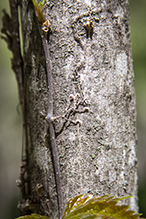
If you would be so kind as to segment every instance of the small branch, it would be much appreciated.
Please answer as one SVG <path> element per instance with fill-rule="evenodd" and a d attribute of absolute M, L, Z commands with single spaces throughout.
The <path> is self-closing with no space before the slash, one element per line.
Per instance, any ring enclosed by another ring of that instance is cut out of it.
<path fill-rule="evenodd" d="M 89 112 L 89 108 L 87 107 L 89 104 L 87 98 L 81 97 L 80 94 L 77 93 L 75 97 L 71 93 L 70 98 L 70 102 L 65 112 L 62 116 L 54 117 L 54 118 L 53 122 L 54 121 L 60 118 L 64 119 L 66 121 L 64 121 L 62 126 L 59 131 L 55 132 L 55 135 L 56 137 L 60 135 L 63 131 L 67 122 L 71 123 L 75 125 L 79 124 L 80 125 L 81 125 L 81 121 L 76 120 L 76 121 L 70 119 L 71 116 L 75 116 L 76 113 L 81 114 L 87 112 Z M 84 107 L 81 109 L 79 109 L 80 106 Z M 75 106 L 70 106 L 73 104 Z"/>
<path fill-rule="evenodd" d="M 42 12 L 45 5 L 37 4 L 38 3 L 34 0 L 33 1 L 33 3 L 35 7 L 36 14 L 38 18 L 38 20 L 41 25 L 41 30 L 43 46 L 46 60 L 46 64 L 47 78 L 49 92 L 48 101 L 48 110 L 47 115 L 45 118 L 49 125 L 49 130 L 51 145 L 52 156 L 53 160 L 54 170 L 56 185 L 57 192 L 58 206 L 59 218 L 61 218 L 63 211 L 63 202 L 62 198 L 61 187 L 60 172 L 58 155 L 56 145 L 55 136 L 55 132 L 53 124 L 53 88 L 52 75 L 50 63 L 50 57 L 49 53 L 50 53 L 49 49 L 48 38 L 48 33 L 50 30 L 50 24 L 49 20 L 45 20 L 44 16 Z M 41 112 L 42 116 L 44 115 Z"/>
<path fill-rule="evenodd" d="M 3 14 L 2 20 L 3 26 L 2 24 L 1 33 L 5 35 L 2 35 L 1 38 L 5 40 L 8 46 L 8 48 L 13 54 L 12 64 L 12 68 L 15 73 L 17 82 L 18 84 L 19 96 L 21 105 L 23 106 L 23 86 L 24 82 L 23 65 L 23 60 L 21 54 L 20 42 L 19 29 L 18 10 L 18 4 L 17 0 L 9 0 L 11 13 L 11 17 L 9 16 L 5 10 L 3 10 L 4 16 Z"/>
<path fill-rule="evenodd" d="M 43 32 L 42 38 L 44 50 L 46 58 L 46 63 L 47 77 L 49 93 L 48 102 L 48 112 L 46 117 L 45 118 L 49 125 L 49 130 L 50 136 L 51 146 L 53 161 L 55 175 L 56 185 L 58 197 L 58 204 L 59 214 L 59 218 L 61 218 L 63 210 L 63 204 L 61 188 L 60 172 L 58 155 L 56 145 L 55 136 L 55 132 L 53 124 L 53 86 L 51 69 L 50 64 L 49 47 L 48 41 L 47 38 L 47 33 Z"/>
<path fill-rule="evenodd" d="M 18 11 L 18 1 L 16 0 L 9 0 L 11 13 L 12 27 L 13 28 L 12 35 L 12 50 L 13 54 L 12 65 L 12 69 L 14 70 L 16 77 L 18 85 L 20 101 L 23 106 L 23 86 L 24 82 L 23 65 L 23 61 L 21 53 L 20 43 L 19 28 Z"/>

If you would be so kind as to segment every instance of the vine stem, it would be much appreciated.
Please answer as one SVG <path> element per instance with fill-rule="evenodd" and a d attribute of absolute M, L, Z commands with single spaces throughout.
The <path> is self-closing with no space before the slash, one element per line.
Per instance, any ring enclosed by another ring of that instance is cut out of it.
<path fill-rule="evenodd" d="M 18 83 L 18 87 L 20 102 L 23 108 L 23 92 L 24 80 L 23 63 L 23 59 L 21 54 L 20 41 L 19 27 L 18 10 L 18 1 L 16 0 L 9 0 L 11 14 L 11 18 L 12 24 L 10 22 L 9 24 L 12 28 L 12 35 L 11 44 L 12 42 L 11 49 L 13 54 L 12 63 L 12 68 L 15 73 L 17 82 Z"/>
<path fill-rule="evenodd" d="M 47 79 L 49 92 L 48 103 L 48 110 L 46 118 L 45 118 L 49 125 L 49 130 L 51 145 L 52 154 L 54 169 L 55 174 L 56 186 L 58 197 L 57 195 L 58 203 L 59 218 L 61 218 L 63 211 L 63 204 L 61 188 L 60 172 L 58 155 L 56 146 L 55 133 L 53 122 L 52 117 L 53 119 L 53 89 L 52 74 L 51 70 L 50 57 L 49 52 L 50 54 L 49 48 L 49 44 L 47 38 L 47 33 L 43 32 L 42 37 L 43 44 L 45 55 L 46 61 Z"/>

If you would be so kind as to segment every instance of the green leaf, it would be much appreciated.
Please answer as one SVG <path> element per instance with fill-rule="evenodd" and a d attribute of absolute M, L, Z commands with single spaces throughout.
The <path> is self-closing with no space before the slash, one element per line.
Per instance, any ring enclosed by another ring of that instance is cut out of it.
<path fill-rule="evenodd" d="M 135 212 L 136 211 L 128 210 L 129 206 L 125 205 L 117 205 L 119 201 L 129 198 L 132 196 L 118 198 L 114 198 L 114 196 L 112 196 L 106 195 L 98 197 L 92 195 L 90 196 L 79 195 L 75 197 L 70 199 L 67 204 L 62 219 L 137 219 L 142 215 Z M 36 214 L 30 214 L 32 215 L 27 215 L 17 218 L 18 219 L 49 219 L 49 217 Z"/>
<path fill-rule="evenodd" d="M 30 214 L 32 215 L 27 215 L 16 218 L 18 219 L 51 219 L 49 217 L 36 214 Z"/>
<path fill-rule="evenodd" d="M 37 3 L 36 0 L 32 0 L 32 1 L 34 5 L 36 14 L 41 25 L 42 24 L 46 21 L 45 20 L 43 13 L 43 7 L 45 3 L 45 0 L 41 0 L 40 3 Z"/>
<path fill-rule="evenodd" d="M 45 0 L 41 0 L 38 4 L 36 0 L 32 0 L 32 1 L 35 7 L 36 3 L 37 4 L 41 7 L 43 7 L 45 3 Z"/>
<path fill-rule="evenodd" d="M 97 218 L 104 219 L 137 219 L 139 218 L 141 214 L 135 213 L 135 211 L 128 210 L 129 206 L 123 205 L 117 205 L 118 202 L 129 197 L 114 198 L 113 196 L 108 196 L 108 195 L 97 197 L 90 196 L 84 197 L 84 195 L 79 195 L 74 198 L 71 198 L 68 202 L 62 219 L 85 219 L 83 218 L 92 219 Z"/>
<path fill-rule="evenodd" d="M 45 0 L 41 0 L 39 4 L 42 8 L 43 7 L 45 3 Z"/>

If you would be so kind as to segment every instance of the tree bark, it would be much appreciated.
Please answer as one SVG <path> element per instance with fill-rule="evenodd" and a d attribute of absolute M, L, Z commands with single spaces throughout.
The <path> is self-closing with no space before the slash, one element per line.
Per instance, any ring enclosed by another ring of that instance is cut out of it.
<path fill-rule="evenodd" d="M 61 179 L 61 190 L 63 198 L 63 209 L 70 197 L 83 193 L 85 194 L 92 193 L 97 195 L 108 194 L 119 196 L 124 196 L 131 195 L 134 197 L 129 200 L 132 210 L 137 210 L 137 188 L 136 127 L 135 99 L 134 88 L 134 77 L 132 65 L 130 37 L 128 0 L 114 0 L 99 1 L 93 0 L 71 1 L 55 0 L 53 1 L 47 1 L 43 12 L 51 24 L 51 31 L 49 35 L 49 41 L 51 70 L 53 83 L 53 116 L 57 117 L 53 124 L 55 132 Z M 40 114 L 47 115 L 48 107 L 48 90 L 45 54 L 43 49 L 43 45 L 37 19 L 32 2 L 22 0 L 22 21 L 23 47 L 25 95 L 25 114 L 26 148 L 28 179 L 28 197 L 32 197 L 37 200 L 40 196 L 34 198 L 34 193 L 38 184 L 43 186 L 44 190 L 41 200 L 42 208 L 34 210 L 39 213 L 44 213 L 48 212 L 51 218 L 55 218 L 58 213 L 58 206 L 54 168 L 52 160 L 51 143 L 48 128 L 48 124 Z"/>

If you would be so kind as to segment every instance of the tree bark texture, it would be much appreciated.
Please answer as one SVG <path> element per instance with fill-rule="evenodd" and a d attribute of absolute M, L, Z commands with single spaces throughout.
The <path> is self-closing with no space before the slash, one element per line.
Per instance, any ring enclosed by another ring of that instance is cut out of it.
<path fill-rule="evenodd" d="M 91 0 L 64 0 L 55 0 L 53 1 L 47 1 L 43 12 L 51 24 L 51 31 L 49 36 L 49 40 L 51 69 L 53 80 L 53 116 L 58 117 L 53 123 L 56 135 L 56 144 L 58 153 L 63 201 L 63 208 L 70 197 L 83 193 L 86 194 L 92 193 L 97 195 L 108 194 L 119 196 L 124 196 L 131 195 L 134 197 L 129 200 L 132 210 L 137 210 L 137 185 L 136 132 L 135 93 L 134 92 L 134 78 L 132 64 L 130 38 L 128 0 Z M 40 33 L 37 20 L 32 2 L 23 0 L 22 3 L 22 24 L 24 57 L 25 89 L 25 103 L 26 149 L 28 172 L 28 179 L 29 195 L 31 196 L 37 184 L 42 184 L 45 190 L 48 203 L 44 208 L 50 215 L 54 219 L 58 213 L 56 186 L 50 146 L 50 139 L 47 122 L 41 116 L 41 111 L 47 116 L 48 100 L 48 94 L 46 66 L 44 52 Z"/>

